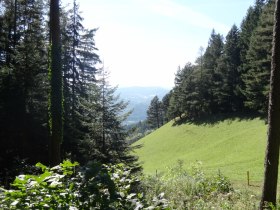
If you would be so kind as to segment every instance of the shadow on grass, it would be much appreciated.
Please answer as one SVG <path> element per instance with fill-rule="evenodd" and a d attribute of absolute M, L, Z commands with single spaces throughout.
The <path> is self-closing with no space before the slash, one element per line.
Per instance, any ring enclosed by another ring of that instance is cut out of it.
<path fill-rule="evenodd" d="M 266 121 L 267 116 L 266 115 L 262 115 L 258 113 L 225 113 L 221 114 L 205 115 L 200 117 L 194 118 L 189 118 L 186 114 L 186 116 L 180 118 L 176 118 L 172 126 L 178 126 L 184 124 L 190 123 L 196 125 L 214 125 L 220 122 L 222 122 L 226 120 L 230 122 L 237 120 L 239 121 L 244 120 L 252 120 L 256 118 L 258 118 L 262 119 Z"/>
<path fill-rule="evenodd" d="M 261 187 L 261 185 L 251 184 L 249 184 L 249 187 L 257 187 L 257 188 Z"/>

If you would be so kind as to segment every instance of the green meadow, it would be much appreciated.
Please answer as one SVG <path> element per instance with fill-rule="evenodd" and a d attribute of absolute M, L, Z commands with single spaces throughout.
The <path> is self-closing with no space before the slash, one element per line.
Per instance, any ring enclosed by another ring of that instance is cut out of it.
<path fill-rule="evenodd" d="M 174 122 L 170 122 L 135 143 L 136 145 L 141 144 L 143 147 L 135 151 L 136 155 L 139 156 L 139 160 L 143 167 L 145 174 L 153 174 L 165 172 L 168 168 L 177 164 L 178 160 L 182 160 L 186 169 L 198 161 L 202 162 L 202 167 L 205 172 L 210 174 L 220 172 L 228 177 L 234 182 L 247 182 L 247 171 L 249 171 L 251 183 L 258 183 L 262 181 L 263 173 L 263 167 L 265 151 L 267 126 L 264 121 L 259 118 L 249 119 L 232 118 L 214 122 L 204 123 L 187 123 L 179 125 L 174 125 Z"/>

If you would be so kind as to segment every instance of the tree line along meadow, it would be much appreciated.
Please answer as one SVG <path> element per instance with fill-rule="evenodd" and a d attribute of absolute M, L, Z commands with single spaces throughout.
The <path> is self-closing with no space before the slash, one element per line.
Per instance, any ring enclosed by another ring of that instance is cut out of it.
<path fill-rule="evenodd" d="M 174 82 L 175 84 L 170 93 L 163 97 L 161 102 L 157 96 L 152 100 L 147 115 L 148 115 L 147 121 L 155 128 L 172 119 L 177 117 L 191 119 L 195 119 L 204 116 L 222 113 L 248 113 L 266 116 L 268 107 L 269 84 L 271 65 L 271 56 L 275 1 L 256 1 L 254 6 L 250 7 L 239 28 L 235 25 L 232 26 L 225 38 L 213 29 L 208 42 L 208 45 L 205 50 L 201 47 L 199 50 L 199 56 L 194 64 L 189 62 L 183 67 L 178 67 Z"/>
<path fill-rule="evenodd" d="M 11 191 L 0 188 L 1 205 L 4 209 L 33 208 L 91 209 L 94 205 L 97 209 L 145 209 L 171 209 L 162 193 L 147 201 L 139 191 L 147 191 L 149 185 L 140 185 L 135 175 L 141 171 L 141 167 L 130 151 L 134 149 L 127 141 L 129 131 L 124 128 L 123 122 L 129 114 L 126 110 L 127 102 L 122 100 L 115 94 L 116 88 L 108 84 L 108 76 L 98 55 L 94 37 L 97 29 L 88 29 L 83 26 L 83 19 L 80 13 L 78 3 L 74 0 L 70 9 L 61 7 L 58 0 L 2 0 L 0 4 L 0 137 L 0 185 Z M 270 75 L 275 5 L 279 1 L 271 0 L 256 0 L 255 4 L 249 8 L 239 28 L 234 24 L 225 39 L 213 29 L 206 50 L 201 49 L 195 64 L 187 63 L 183 68 L 179 67 L 175 77 L 175 87 L 160 101 L 156 96 L 152 101 L 148 111 L 148 123 L 155 128 L 174 118 L 196 119 L 202 116 L 212 115 L 220 113 L 257 113 L 265 115 L 268 107 L 269 79 Z M 232 190 L 227 180 L 222 177 L 218 177 L 213 180 L 203 179 L 211 189 L 218 193 L 228 193 Z M 32 166 L 37 163 L 40 172 Z M 195 200 L 201 190 L 195 192 Z M 34 174 L 19 176 L 14 180 L 18 174 Z M 226 188 L 221 188 L 220 183 L 225 184 Z M 33 194 L 39 196 L 32 199 Z M 153 179 L 148 183 L 155 183 Z"/>

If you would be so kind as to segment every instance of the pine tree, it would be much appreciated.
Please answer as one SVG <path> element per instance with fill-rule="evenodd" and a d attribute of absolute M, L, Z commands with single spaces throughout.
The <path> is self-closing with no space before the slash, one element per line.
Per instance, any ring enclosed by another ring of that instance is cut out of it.
<path fill-rule="evenodd" d="M 183 80 L 180 86 L 180 95 L 179 97 L 181 102 L 180 106 L 182 111 L 186 117 L 190 118 L 194 118 L 199 116 L 200 115 L 202 111 L 200 110 L 202 101 L 200 99 L 200 90 L 199 85 L 200 81 L 200 73 L 195 67 L 195 66 L 190 63 L 187 63 L 183 69 L 182 71 L 183 73 Z"/>
<path fill-rule="evenodd" d="M 207 113 L 209 114 L 218 112 L 218 103 L 220 93 L 222 90 L 220 86 L 221 79 L 220 75 L 215 72 L 216 68 L 217 68 L 218 62 L 219 59 L 222 54 L 224 42 L 223 44 L 223 37 L 219 34 L 215 34 L 217 33 L 213 30 L 210 37 L 208 44 L 208 47 L 207 47 L 203 57 L 203 68 L 201 84 L 202 86 L 201 90 L 202 92 L 202 96 L 205 100 L 205 108 L 207 109 Z"/>
<path fill-rule="evenodd" d="M 223 53 L 219 59 L 217 67 L 215 71 L 218 76 L 219 74 L 220 81 L 217 83 L 220 88 L 217 97 L 217 103 L 220 108 L 219 109 L 223 112 L 233 112 L 242 110 L 243 103 L 239 93 L 240 81 L 241 80 L 238 69 L 240 65 L 240 49 L 238 45 L 239 41 L 239 31 L 236 25 L 233 25 L 226 37 L 226 41 L 224 46 Z"/>
<path fill-rule="evenodd" d="M 181 120 L 182 116 L 182 111 L 181 113 L 180 108 L 179 97 L 180 91 L 178 86 L 176 86 L 171 90 L 171 94 L 168 108 L 167 113 L 167 115 L 169 119 L 176 119 L 178 116 Z"/>
<path fill-rule="evenodd" d="M 116 87 L 111 87 L 108 81 L 108 73 L 102 68 L 100 72 L 100 76 L 98 82 L 92 85 L 87 103 L 84 103 L 84 106 L 88 106 L 86 114 L 87 118 L 86 120 L 88 129 L 89 131 L 87 136 L 80 143 L 81 154 L 84 158 L 84 160 L 95 160 L 103 162 L 116 162 L 114 163 L 124 162 L 128 164 L 133 163 L 136 159 L 128 153 L 131 149 L 126 141 L 127 133 L 123 126 L 124 119 L 126 119 L 130 112 L 125 112 L 128 103 L 120 100 L 118 95 L 115 95 Z"/>
<path fill-rule="evenodd" d="M 82 24 L 82 18 L 79 13 L 79 8 L 75 0 L 74 0 L 72 9 L 68 11 L 62 10 L 62 60 L 63 78 L 64 104 L 64 131 L 64 141 L 62 145 L 64 152 L 70 154 L 70 157 L 74 159 L 79 155 L 78 148 L 78 142 L 83 138 L 84 132 L 82 132 L 83 128 L 82 123 L 83 115 L 79 109 L 79 98 L 81 95 L 85 95 L 85 89 L 82 94 L 81 85 L 81 78 L 80 74 L 81 70 L 79 66 L 79 57 L 78 48 L 80 47 L 81 39 L 80 37 L 85 29 Z"/>
<path fill-rule="evenodd" d="M 245 102 L 245 106 L 255 111 L 262 113 L 267 113 L 268 102 L 269 82 L 271 63 L 270 65 L 272 41 L 273 21 L 274 1 L 270 1 L 265 7 L 262 14 L 261 13 L 260 21 L 257 28 L 256 28 L 251 37 L 249 49 L 246 56 L 246 66 L 247 70 L 246 73 L 243 73 L 242 77 L 245 87 L 243 92 L 246 98 Z"/>
<path fill-rule="evenodd" d="M 251 37 L 254 31 L 258 25 L 261 13 L 265 4 L 265 0 L 256 0 L 255 5 L 248 8 L 247 13 L 243 20 L 242 21 L 240 28 L 240 37 L 239 46 L 241 51 L 240 54 L 241 63 L 244 64 L 246 63 L 246 55 L 249 48 Z M 246 71 L 245 66 L 241 65 L 239 70 L 242 73 Z"/>
<path fill-rule="evenodd" d="M 162 112 L 161 103 L 158 97 L 159 96 L 156 96 L 152 99 L 147 111 L 147 121 L 151 128 L 156 129 L 154 128 L 158 128 L 163 124 Z"/>
<path fill-rule="evenodd" d="M 63 22 L 64 28 L 62 37 L 63 47 L 63 70 L 64 92 L 64 107 L 65 111 L 64 138 L 63 149 L 65 153 L 70 154 L 70 157 L 74 159 L 81 155 L 78 146 L 87 134 L 88 128 L 85 124 L 86 115 L 88 112 L 87 107 L 82 104 L 88 104 L 91 88 L 96 82 L 95 76 L 97 71 L 95 65 L 99 62 L 99 58 L 96 52 L 94 37 L 96 30 L 88 30 L 84 28 L 82 23 L 83 19 L 80 15 L 79 8 L 75 0 L 73 3 L 73 9 L 64 13 L 63 16 Z"/>
<path fill-rule="evenodd" d="M 162 99 L 162 105 L 163 119 L 163 123 L 167 123 L 170 119 L 171 120 L 168 115 L 168 109 L 170 102 L 171 92 L 167 93 Z"/>

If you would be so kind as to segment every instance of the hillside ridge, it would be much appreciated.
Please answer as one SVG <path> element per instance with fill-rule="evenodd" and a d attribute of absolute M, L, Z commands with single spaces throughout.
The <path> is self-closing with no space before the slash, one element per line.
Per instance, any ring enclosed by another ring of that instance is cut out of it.
<path fill-rule="evenodd" d="M 253 180 L 260 181 L 263 174 L 263 164 L 265 151 L 266 133 L 267 126 L 264 120 L 259 118 L 230 118 L 219 120 L 212 123 L 196 123 L 190 122 L 174 126 L 174 120 L 168 123 L 152 133 L 135 143 L 135 145 L 141 144 L 143 147 L 135 152 L 139 157 L 139 161 L 143 163 L 144 173 L 149 174 L 153 174 L 156 172 L 162 172 L 166 171 L 167 167 L 173 166 L 179 160 L 183 160 L 185 168 L 197 161 L 201 161 L 204 169 L 211 173 L 215 173 L 219 170 L 227 176 L 234 180 L 244 180 L 246 176 L 246 172 L 250 171 Z"/>

